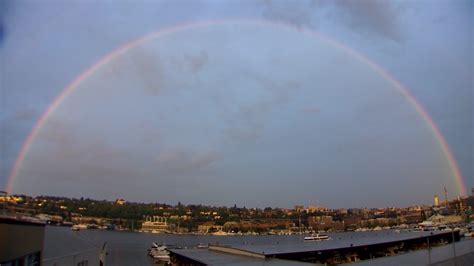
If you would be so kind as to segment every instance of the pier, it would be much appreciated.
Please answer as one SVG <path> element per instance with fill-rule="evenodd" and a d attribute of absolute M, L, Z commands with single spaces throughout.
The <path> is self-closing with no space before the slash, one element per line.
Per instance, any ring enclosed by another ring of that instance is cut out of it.
<path fill-rule="evenodd" d="M 386 232 L 369 234 L 365 237 L 354 239 L 347 237 L 343 237 L 326 241 L 307 242 L 301 241 L 301 243 L 262 245 L 252 245 L 248 244 L 228 246 L 224 245 L 210 245 L 208 249 L 170 249 L 171 261 L 183 265 L 203 265 L 214 264 L 217 257 L 219 262 L 225 264 L 237 261 L 241 263 L 256 262 L 274 264 L 295 262 L 296 263 L 339 264 L 357 262 L 378 258 L 393 256 L 407 253 L 418 250 L 427 249 L 452 243 L 460 240 L 459 231 L 423 232 L 403 232 L 399 233 L 391 231 Z"/>

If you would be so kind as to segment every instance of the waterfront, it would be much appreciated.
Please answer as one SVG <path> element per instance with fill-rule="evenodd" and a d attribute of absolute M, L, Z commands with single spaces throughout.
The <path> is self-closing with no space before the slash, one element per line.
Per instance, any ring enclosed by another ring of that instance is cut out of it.
<path fill-rule="evenodd" d="M 45 259 L 57 257 L 76 253 L 94 248 L 99 249 L 106 241 L 108 253 L 107 260 L 107 265 L 152 265 L 152 260 L 146 255 L 146 251 L 150 246 L 153 241 L 159 244 L 174 245 L 191 248 L 200 243 L 206 243 L 226 245 L 279 245 L 283 246 L 294 245 L 308 245 L 302 241 L 302 236 L 297 235 L 287 236 L 221 236 L 199 235 L 182 235 L 154 234 L 127 232 L 92 230 L 73 231 L 66 227 L 46 226 L 45 253 Z M 338 233 L 329 234 L 334 241 L 351 239 L 356 243 L 365 239 L 376 237 L 380 237 L 380 242 L 392 235 L 397 233 L 388 229 L 387 231 Z M 453 255 L 449 253 L 451 249 L 446 246 L 437 249 L 443 249 L 445 254 L 440 259 L 450 258 Z M 473 241 L 471 240 L 468 245 L 468 252 L 474 252 Z M 418 256 L 416 261 L 412 261 L 415 265 L 420 259 L 424 263 L 426 256 Z M 416 236 L 421 232 L 400 232 L 404 234 Z M 315 246 L 319 243 L 313 243 Z"/>

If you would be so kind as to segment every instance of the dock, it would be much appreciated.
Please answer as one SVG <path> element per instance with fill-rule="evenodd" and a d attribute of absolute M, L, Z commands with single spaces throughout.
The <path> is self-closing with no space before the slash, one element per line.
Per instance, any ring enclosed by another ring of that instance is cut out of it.
<path fill-rule="evenodd" d="M 364 234 L 363 237 L 353 238 L 353 234 L 342 234 L 336 239 L 324 241 L 306 242 L 277 244 L 253 245 L 249 244 L 235 245 L 209 245 L 209 249 L 171 249 L 170 254 L 172 262 L 182 265 L 204 265 L 227 264 L 251 264 L 255 263 L 276 264 L 283 263 L 287 265 L 291 263 L 299 264 L 303 263 L 330 264 L 338 264 L 358 262 L 378 258 L 393 256 L 449 244 L 460 240 L 459 231 L 423 232 L 404 232 L 384 231 L 375 233 Z"/>

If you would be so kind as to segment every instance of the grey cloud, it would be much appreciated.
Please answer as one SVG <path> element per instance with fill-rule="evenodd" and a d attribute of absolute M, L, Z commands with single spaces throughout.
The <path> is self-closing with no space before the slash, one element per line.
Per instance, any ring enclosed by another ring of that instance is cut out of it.
<path fill-rule="evenodd" d="M 74 139 L 73 134 L 71 127 L 68 127 L 67 123 L 54 117 L 48 117 L 48 121 L 38 134 L 39 141 L 40 140 L 46 141 L 54 143 L 58 145 L 66 145 Z"/>
<path fill-rule="evenodd" d="M 2 45 L 6 36 L 6 31 L 5 22 L 6 18 L 5 18 L 7 13 L 10 8 L 11 3 L 13 3 L 13 1 L 5 0 L 4 1 L 0 1 L 0 46 Z"/>
<path fill-rule="evenodd" d="M 302 28 L 306 27 L 310 28 L 315 26 L 312 22 L 314 18 L 313 16 L 314 10 L 312 1 L 299 1 L 297 5 L 291 1 L 278 1 L 266 0 L 260 2 L 263 8 L 263 17 L 269 20 L 286 23 L 298 28 Z"/>
<path fill-rule="evenodd" d="M 20 147 L 22 142 L 24 141 L 34 125 L 40 114 L 37 110 L 33 109 L 25 109 L 23 110 L 17 110 L 10 115 L 4 118 L 0 122 L 0 136 L 1 144 L 0 151 L 1 161 L 6 164 L 2 166 L 4 170 L 0 173 L 5 173 L 10 166 L 7 167 L 7 163 L 13 162 L 18 154 L 16 147 Z"/>
<path fill-rule="evenodd" d="M 195 73 L 201 70 L 208 62 L 208 54 L 206 51 L 202 50 L 198 55 L 187 55 L 186 53 L 184 57 L 188 64 L 192 72 Z"/>
<path fill-rule="evenodd" d="M 156 94 L 163 89 L 165 80 L 164 66 L 160 59 L 159 55 L 155 52 L 151 52 L 146 50 L 146 48 L 140 46 L 133 49 L 130 53 L 131 58 L 137 73 L 145 89 L 152 94 Z"/>
<path fill-rule="evenodd" d="M 0 120 L 0 132 L 2 135 L 14 137 L 16 139 L 18 135 L 25 134 L 25 129 L 28 130 L 26 126 L 30 128 L 32 127 L 34 123 L 38 118 L 40 113 L 35 110 L 31 109 L 25 109 L 23 110 L 18 110 Z"/>
<path fill-rule="evenodd" d="M 41 176 L 59 181 L 66 181 L 83 182 L 87 183 L 93 181 L 110 181 L 119 177 L 132 177 L 136 172 L 131 165 L 126 163 L 130 160 L 127 152 L 109 143 L 104 138 L 88 139 L 83 139 L 65 122 L 58 119 L 51 118 L 36 139 L 35 144 L 47 143 L 46 149 L 43 149 L 41 153 L 35 151 L 36 147 L 32 147 L 29 157 L 30 161 L 28 165 L 35 171 L 35 176 Z M 55 163 L 55 167 L 51 167 L 51 162 Z"/>
<path fill-rule="evenodd" d="M 15 120 L 23 120 L 30 121 L 35 120 L 39 117 L 40 113 L 36 110 L 32 109 L 25 109 L 21 110 L 17 110 L 13 115 L 12 119 Z"/>
<path fill-rule="evenodd" d="M 303 108 L 302 111 L 306 113 L 319 113 L 321 111 L 320 108 L 316 107 L 305 107 L 307 108 Z"/>
<path fill-rule="evenodd" d="M 364 0 L 342 0 L 330 1 L 322 0 L 300 1 L 296 4 L 291 1 L 267 0 L 261 2 L 264 18 L 270 20 L 285 23 L 300 28 L 317 28 L 315 22 L 327 14 L 327 19 L 332 19 L 337 20 L 349 28 L 361 33 L 369 33 L 398 42 L 402 40 L 402 34 L 399 25 L 399 15 L 403 8 L 403 5 L 396 6 L 390 1 Z"/>
<path fill-rule="evenodd" d="M 222 132 L 233 139 L 246 140 L 252 140 L 256 139 L 261 136 L 264 127 L 264 123 L 260 116 L 262 112 L 266 112 L 268 106 L 263 103 L 255 105 L 244 107 L 241 106 L 238 111 L 231 116 L 228 120 L 228 126 Z"/>
<path fill-rule="evenodd" d="M 378 35 L 394 41 L 401 41 L 402 35 L 399 25 L 399 18 L 401 7 L 397 7 L 390 1 L 364 0 L 337 0 L 332 3 L 341 10 L 343 15 L 342 18 L 345 23 L 352 29 L 365 31 L 370 33 L 374 33 Z"/>
<path fill-rule="evenodd" d="M 200 170 L 210 166 L 219 159 L 217 152 L 213 151 L 208 151 L 198 152 L 178 147 L 173 148 L 162 151 L 156 158 L 156 163 L 158 167 L 158 172 L 162 175 L 167 175 L 167 176 Z"/>
<path fill-rule="evenodd" d="M 140 45 L 132 49 L 124 56 L 115 60 L 108 64 L 105 74 L 112 78 L 122 77 L 127 75 L 131 72 L 135 74 L 141 88 L 150 94 L 155 95 L 171 87 L 182 87 L 183 84 L 188 84 L 189 79 L 182 79 L 182 77 L 176 77 L 176 73 L 180 71 L 188 71 L 195 74 L 201 70 L 208 64 L 208 53 L 203 50 L 196 54 L 189 54 L 170 56 L 169 54 L 161 56 L 156 49 L 149 48 L 144 45 Z"/>
<path fill-rule="evenodd" d="M 432 19 L 433 23 L 444 23 L 450 18 L 446 15 L 441 15 L 443 16 L 438 16 Z"/>
<path fill-rule="evenodd" d="M 100 137 L 84 139 L 74 130 L 76 126 L 73 126 L 66 121 L 55 117 L 49 117 L 48 121 L 39 133 L 36 141 L 41 142 L 47 142 L 48 146 L 53 149 L 48 153 L 57 158 L 68 158 L 75 159 L 88 158 L 92 161 L 99 160 L 109 160 L 123 158 L 127 156 L 127 153 L 109 144 L 105 138 Z"/>
<path fill-rule="evenodd" d="M 265 115 L 269 113 L 272 109 L 289 102 L 291 91 L 300 87 L 299 83 L 292 81 L 276 81 L 263 75 L 254 72 L 243 70 L 242 72 L 243 76 L 255 81 L 260 85 L 260 89 L 268 93 L 269 97 L 262 97 L 255 103 L 239 106 L 237 111 L 233 113 L 225 119 L 228 121 L 226 128 L 222 132 L 233 139 L 249 141 L 250 140 L 254 140 L 260 137 L 264 128 Z"/>

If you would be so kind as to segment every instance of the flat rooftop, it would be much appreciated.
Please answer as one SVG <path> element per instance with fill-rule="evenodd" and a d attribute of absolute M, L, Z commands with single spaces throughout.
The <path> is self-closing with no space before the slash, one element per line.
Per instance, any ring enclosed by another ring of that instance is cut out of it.
<path fill-rule="evenodd" d="M 45 223 L 37 219 L 35 219 L 28 217 L 19 217 L 8 215 L 0 215 L 0 223 L 5 224 L 23 225 L 36 226 L 40 226 L 44 227 L 45 225 Z"/>
<path fill-rule="evenodd" d="M 290 253 L 309 252 L 315 252 L 329 250 L 348 248 L 361 247 L 371 245 L 377 245 L 381 244 L 407 240 L 450 233 L 451 232 L 402 232 L 398 233 L 391 230 L 382 231 L 366 232 L 354 234 L 329 234 L 332 239 L 324 241 L 311 241 L 307 242 L 302 239 L 300 243 L 291 243 L 254 245 L 232 245 L 232 248 L 246 251 L 267 256 Z"/>
<path fill-rule="evenodd" d="M 445 238 L 450 237 L 451 231 L 441 232 L 396 232 L 388 231 L 364 232 L 353 234 L 336 233 L 330 234 L 331 240 L 323 241 L 305 242 L 302 235 L 301 241 L 293 243 L 252 244 L 222 245 L 212 245 L 207 249 L 170 249 L 170 253 L 177 255 L 178 258 L 183 258 L 208 265 L 229 265 L 259 265 L 263 264 L 280 265 L 300 265 L 308 263 L 291 260 L 275 259 L 274 256 L 281 255 L 310 253 L 344 249 L 362 248 L 373 245 L 381 245 L 400 242 L 420 239 L 428 236 L 433 237 L 440 235 Z"/>
<path fill-rule="evenodd" d="M 308 263 L 293 261 L 277 259 L 268 259 L 256 258 L 245 256 L 230 254 L 222 252 L 206 249 L 170 249 L 170 252 L 203 264 L 210 265 L 308 265 Z"/>

